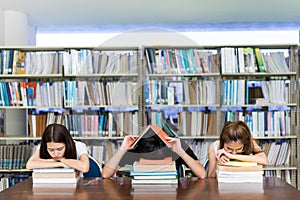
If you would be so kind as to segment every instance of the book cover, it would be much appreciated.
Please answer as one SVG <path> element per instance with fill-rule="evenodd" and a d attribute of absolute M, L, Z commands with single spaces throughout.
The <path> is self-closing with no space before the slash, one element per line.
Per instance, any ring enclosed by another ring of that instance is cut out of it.
<path fill-rule="evenodd" d="M 133 142 L 130 146 L 130 147 L 134 148 L 138 143 L 140 139 L 144 137 L 145 138 L 151 136 L 155 135 L 154 134 L 158 135 L 161 140 L 167 145 L 165 146 L 171 147 L 171 143 L 165 138 L 168 137 L 169 137 L 161 128 L 156 125 L 150 125 L 146 127 Z"/>

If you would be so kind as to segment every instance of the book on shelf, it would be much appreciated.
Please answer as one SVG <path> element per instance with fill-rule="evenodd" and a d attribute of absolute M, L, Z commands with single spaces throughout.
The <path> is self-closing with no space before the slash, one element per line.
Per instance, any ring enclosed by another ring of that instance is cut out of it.
<path fill-rule="evenodd" d="M 159 126 L 153 124 L 146 127 L 132 143 L 130 146 L 131 148 L 135 148 L 136 144 L 137 145 L 141 138 L 147 138 L 156 135 L 167 145 L 165 146 L 171 147 L 171 143 L 165 138 L 168 137 L 169 137 L 167 133 L 162 130 Z"/>

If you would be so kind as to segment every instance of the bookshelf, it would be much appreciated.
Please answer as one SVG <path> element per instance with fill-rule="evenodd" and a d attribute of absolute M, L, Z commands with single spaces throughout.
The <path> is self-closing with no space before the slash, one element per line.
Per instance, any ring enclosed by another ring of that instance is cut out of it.
<path fill-rule="evenodd" d="M 298 143 L 297 128 L 297 101 L 299 94 L 296 82 L 298 75 L 297 45 L 253 45 L 251 46 L 231 46 L 201 47 L 193 46 L 169 47 L 154 46 L 145 47 L 145 107 L 147 115 L 145 124 L 159 123 L 161 119 L 167 120 L 176 124 L 181 132 L 181 138 L 189 141 L 195 152 L 199 152 L 198 157 L 204 165 L 207 160 L 203 152 L 207 147 L 209 143 L 217 139 L 225 121 L 241 120 L 247 123 L 254 137 L 261 145 L 267 153 L 278 151 L 277 153 L 271 153 L 268 157 L 272 160 L 272 165 L 264 167 L 265 176 L 277 176 L 285 179 L 295 187 L 298 187 L 297 147 Z M 264 122 L 271 119 L 272 127 L 264 127 Z M 256 55 L 264 60 L 257 61 Z M 284 156 L 289 156 L 288 160 L 283 159 Z M 170 99 L 169 94 L 174 94 Z"/>
<path fill-rule="evenodd" d="M 2 58 L 0 73 L 0 86 L 9 83 L 13 88 L 20 89 L 23 82 L 28 87 L 32 87 L 36 95 L 33 100 L 29 98 L 26 104 L 21 103 L 14 99 L 10 100 L 8 106 L 0 98 L 0 107 L 4 114 L 4 136 L 0 138 L 0 144 L 21 143 L 30 145 L 39 142 L 43 127 L 49 122 L 56 122 L 65 123 L 74 138 L 85 142 L 92 153 L 105 152 L 98 156 L 105 161 L 112 155 L 126 134 L 138 134 L 146 125 L 155 124 L 161 125 L 161 119 L 174 123 L 182 134 L 180 137 L 189 142 L 203 164 L 206 160 L 207 151 L 207 145 L 217 139 L 225 120 L 233 120 L 237 117 L 247 122 L 253 133 L 253 137 L 263 145 L 288 141 L 291 161 L 287 164 L 265 166 L 264 171 L 277 172 L 276 176 L 281 176 L 282 172 L 289 171 L 291 185 L 299 188 L 299 147 L 298 113 L 299 97 L 299 67 L 297 51 L 298 46 L 286 45 L 271 46 L 253 45 L 251 46 L 213 46 L 201 47 L 197 46 L 137 47 L 50 47 L 0 47 L 2 57 L 5 51 L 17 50 L 29 54 L 27 65 L 13 68 L 11 74 L 6 68 Z M 236 63 L 235 52 L 246 47 L 253 50 L 259 48 L 263 54 L 281 52 L 279 58 L 283 55 L 289 58 L 285 70 L 260 72 L 255 72 L 256 68 L 244 68 L 241 72 Z M 261 113 L 279 117 L 284 116 L 286 128 L 283 132 L 257 128 Z M 282 100 L 277 102 L 271 95 L 268 102 L 264 101 L 263 86 L 273 88 L 271 94 L 279 94 L 277 87 L 282 88 Z M 37 65 L 46 53 L 48 62 L 47 67 Z M 21 112 L 22 123 L 17 127 L 9 123 L 19 117 Z M 100 120 L 106 121 L 107 125 L 100 129 Z M 13 169 L 2 169 L 0 173 L 5 173 Z M 43 121 L 38 127 L 34 120 Z M 235 64 L 235 69 L 229 68 Z M 234 102 L 227 101 L 235 98 Z M 39 54 L 40 58 L 33 58 Z M 274 85 L 267 85 L 274 81 Z M 236 88 L 243 88 L 242 92 Z"/>
<path fill-rule="evenodd" d="M 106 146 L 106 154 L 113 154 L 114 140 L 121 140 L 125 134 L 139 134 L 139 120 L 141 99 L 139 63 L 140 63 L 139 49 L 134 47 L 122 48 L 66 47 L 62 48 L 58 47 L 23 47 L 0 47 L 0 54 L 0 102 L 4 115 L 3 132 L 0 139 L 1 147 L 24 144 L 29 149 L 25 154 L 29 156 L 23 156 L 25 163 L 16 168 L 10 166 L 10 164 L 1 165 L 0 173 L 4 176 L 9 173 L 24 172 L 25 165 L 35 146 L 40 141 L 43 130 L 46 125 L 52 123 L 60 123 L 65 124 L 75 139 L 84 141 L 93 153 L 98 153 L 95 147 Z M 19 151 L 12 151 L 11 156 L 18 155 Z M 16 127 L 16 123 L 10 124 L 15 120 L 22 123 Z M 0 160 L 11 161 L 1 156 Z M 6 118 L 8 112 L 10 116 Z"/>

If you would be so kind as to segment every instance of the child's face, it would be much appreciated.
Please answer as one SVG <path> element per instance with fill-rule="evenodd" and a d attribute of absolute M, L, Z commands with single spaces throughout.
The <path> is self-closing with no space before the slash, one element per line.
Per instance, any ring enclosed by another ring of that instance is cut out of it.
<path fill-rule="evenodd" d="M 48 142 L 47 145 L 47 150 L 51 157 L 55 160 L 59 160 L 64 157 L 65 149 L 65 144 L 63 143 Z"/>
<path fill-rule="evenodd" d="M 243 152 L 244 150 L 244 144 L 239 141 L 231 141 L 233 142 L 225 143 L 224 144 L 224 150 L 229 153 L 235 154 L 239 154 Z"/>

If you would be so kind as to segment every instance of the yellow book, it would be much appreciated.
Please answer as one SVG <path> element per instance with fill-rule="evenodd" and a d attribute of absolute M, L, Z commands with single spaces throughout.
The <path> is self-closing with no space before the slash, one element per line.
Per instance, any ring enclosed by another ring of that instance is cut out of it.
<path fill-rule="evenodd" d="M 258 163 L 256 162 L 240 161 L 236 160 L 231 160 L 229 161 L 224 165 L 229 166 L 258 166 Z"/>

